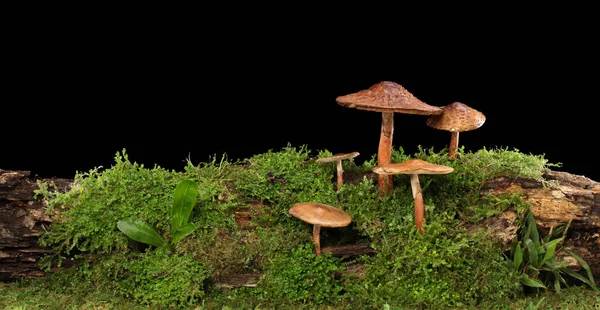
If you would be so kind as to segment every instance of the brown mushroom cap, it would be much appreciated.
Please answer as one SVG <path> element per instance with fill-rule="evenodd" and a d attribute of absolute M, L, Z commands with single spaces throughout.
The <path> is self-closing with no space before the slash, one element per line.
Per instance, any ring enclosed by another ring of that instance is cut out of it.
<path fill-rule="evenodd" d="M 430 163 L 426 161 L 419 159 L 411 159 L 400 163 L 390 163 L 379 166 L 373 168 L 372 171 L 378 174 L 442 174 L 446 174 L 455 170 L 452 167 Z"/>
<path fill-rule="evenodd" d="M 348 226 L 351 222 L 352 219 L 350 215 L 344 211 L 325 204 L 312 202 L 303 202 L 294 204 L 288 212 L 295 217 L 300 219 L 308 223 L 325 227 L 341 227 Z"/>
<path fill-rule="evenodd" d="M 441 114 L 443 112 L 442 108 L 429 105 L 416 98 L 416 97 L 402 86 L 394 82 L 384 81 L 374 85 L 367 89 L 354 93 L 337 97 L 336 101 L 342 106 L 364 110 L 383 112 L 396 112 L 408 114 L 429 115 Z"/>
<path fill-rule="evenodd" d="M 439 130 L 444 130 L 452 132 L 460 132 L 473 130 L 482 126 L 486 119 L 484 114 L 460 102 L 455 102 L 442 108 L 444 113 L 437 115 L 433 115 L 427 118 L 426 123 L 429 126 Z"/>
<path fill-rule="evenodd" d="M 350 159 L 358 156 L 359 154 L 359 152 L 354 152 L 350 153 L 340 154 L 335 154 L 331 156 L 317 159 L 316 162 L 322 163 L 329 162 L 333 162 L 339 160 Z"/>

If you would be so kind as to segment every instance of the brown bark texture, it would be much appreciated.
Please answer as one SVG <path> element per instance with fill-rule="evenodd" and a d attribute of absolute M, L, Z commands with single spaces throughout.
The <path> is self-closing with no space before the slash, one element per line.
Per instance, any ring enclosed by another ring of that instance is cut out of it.
<path fill-rule="evenodd" d="M 528 203 L 536 221 L 537 226 L 541 236 L 546 236 L 554 229 L 566 224 L 571 220 L 563 246 L 578 254 L 589 266 L 596 281 L 600 285 L 600 183 L 584 176 L 574 175 L 566 172 L 550 171 L 544 175 L 545 182 L 540 182 L 529 179 L 511 178 L 504 177 L 488 181 L 482 188 L 482 193 L 496 195 L 520 192 Z M 509 249 L 511 240 L 517 236 L 518 227 L 517 214 L 513 207 L 498 216 L 492 217 L 474 225 L 464 224 L 468 229 L 475 230 L 481 227 L 488 227 L 492 229 L 493 235 L 503 241 L 507 249 Z M 559 260 L 567 261 L 573 270 L 581 270 L 579 263 L 572 257 L 565 255 L 559 258 Z"/>
<path fill-rule="evenodd" d="M 39 260 L 43 255 L 50 251 L 38 245 L 38 237 L 40 232 L 51 223 L 51 219 L 45 214 L 46 206 L 40 199 L 34 199 L 35 190 L 39 189 L 36 178 L 31 176 L 29 171 L 9 171 L 0 169 L 0 281 L 6 282 L 20 278 L 29 278 L 45 276 L 38 266 Z M 72 180 L 54 178 L 52 179 L 38 179 L 42 182 L 56 185 L 57 190 L 64 191 L 70 187 Z"/>
<path fill-rule="evenodd" d="M 541 234 L 546 236 L 551 230 L 572 220 L 564 245 L 580 255 L 589 265 L 598 284 L 600 277 L 600 183 L 585 177 L 557 171 L 550 171 L 544 175 L 545 182 L 526 179 L 504 177 L 488 181 L 482 188 L 482 194 L 499 195 L 516 191 L 522 192 L 535 217 Z M 72 180 L 64 179 L 39 179 L 25 171 L 9 171 L 0 169 L 0 281 L 8 281 L 20 278 L 32 278 L 45 276 L 38 266 L 40 258 L 50 251 L 38 245 L 38 234 L 53 221 L 45 214 L 46 206 L 40 199 L 34 199 L 34 191 L 38 189 L 37 181 L 55 185 L 56 190 L 63 192 L 69 190 Z M 518 228 L 517 214 L 512 208 L 499 215 L 475 224 L 463 224 L 468 229 L 491 228 L 495 237 L 504 242 L 507 248 L 516 236 Z M 377 253 L 367 244 L 351 244 L 325 247 L 321 249 L 322 253 L 330 252 L 335 256 L 349 259 L 363 255 L 373 255 Z M 258 274 L 225 276 L 216 286 L 224 288 L 255 285 Z M 247 229 L 253 229 L 249 225 L 254 214 L 264 208 L 258 201 L 257 206 L 244 212 L 235 213 L 238 224 Z M 350 265 L 348 272 L 361 274 L 362 270 L 359 265 Z M 573 263 L 569 266 L 576 270 L 580 269 L 579 263 L 566 256 L 562 258 Z"/>

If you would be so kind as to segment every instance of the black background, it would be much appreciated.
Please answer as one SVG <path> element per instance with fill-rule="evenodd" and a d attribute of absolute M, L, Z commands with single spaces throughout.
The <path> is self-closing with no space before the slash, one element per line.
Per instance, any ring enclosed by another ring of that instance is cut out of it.
<path fill-rule="evenodd" d="M 598 137 L 597 88 L 597 50 L 589 35 L 590 21 L 585 19 L 567 21 L 551 18 L 532 21 L 525 18 L 516 26 L 514 15 L 510 21 L 500 17 L 482 28 L 485 18 L 446 27 L 452 18 L 426 30 L 418 26 L 366 30 L 360 24 L 332 22 L 328 28 L 318 27 L 300 18 L 282 27 L 282 20 L 267 22 L 256 20 L 238 24 L 233 28 L 203 22 L 176 25 L 137 23 L 118 28 L 104 20 L 88 24 L 56 22 L 47 27 L 35 27 L 15 36 L 4 49 L 9 52 L 3 73 L 5 80 L 0 120 L 2 124 L 0 169 L 27 170 L 42 177 L 73 177 L 76 171 L 85 172 L 97 166 L 111 167 L 116 152 L 126 149 L 129 159 L 149 167 L 156 165 L 170 169 L 182 170 L 188 157 L 195 164 L 226 155 L 230 161 L 285 147 L 306 145 L 313 150 L 327 149 L 335 153 L 358 151 L 357 161 L 369 159 L 377 152 L 382 114 L 342 107 L 335 102 L 336 97 L 365 89 L 381 81 L 394 81 L 428 104 L 442 107 L 457 100 L 484 113 L 488 119 L 480 129 L 460 134 L 459 142 L 467 151 L 500 147 L 543 156 L 551 163 L 562 163 L 560 170 L 600 180 L 599 158 L 596 151 Z M 420 146 L 439 150 L 447 146 L 451 134 L 425 126 L 426 116 L 395 114 L 394 147 L 402 146 L 410 155 Z"/>

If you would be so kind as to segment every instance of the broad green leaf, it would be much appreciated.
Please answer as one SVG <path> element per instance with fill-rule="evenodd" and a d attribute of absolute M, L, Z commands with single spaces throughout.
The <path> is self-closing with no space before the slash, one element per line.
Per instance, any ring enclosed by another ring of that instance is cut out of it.
<path fill-rule="evenodd" d="M 540 280 L 531 278 L 526 274 L 521 274 L 520 279 L 521 284 L 531 287 L 546 288 L 546 287 Z"/>
<path fill-rule="evenodd" d="M 173 234 L 180 229 L 181 226 L 188 223 L 193 209 L 197 201 L 198 191 L 198 187 L 196 183 L 190 180 L 185 180 L 180 182 L 175 190 L 174 195 L 174 201 L 171 216 L 172 214 L 172 225 L 171 230 Z"/>
<path fill-rule="evenodd" d="M 530 239 L 525 240 L 525 242 L 527 248 L 529 261 L 534 267 L 538 268 L 540 265 L 538 264 L 539 262 L 537 247 L 534 242 Z"/>
<path fill-rule="evenodd" d="M 536 247 L 540 247 L 540 240 L 539 233 L 537 229 L 537 225 L 532 212 L 530 210 L 527 215 L 527 219 L 528 233 L 529 238 L 533 241 L 536 246 Z"/>
<path fill-rule="evenodd" d="M 117 222 L 118 229 L 130 238 L 136 241 L 151 245 L 158 247 L 165 247 L 166 244 L 164 240 L 156 230 L 151 226 L 144 222 L 140 220 L 132 220 L 130 221 L 125 220 Z"/>
<path fill-rule="evenodd" d="M 555 256 L 555 251 L 557 244 L 561 242 L 564 238 L 565 237 L 561 237 L 553 240 L 544 244 L 544 246 L 546 250 L 544 256 L 544 257 L 539 265 L 543 265 L 548 261 Z"/>
<path fill-rule="evenodd" d="M 515 247 L 515 248 L 513 260 L 513 269 L 516 271 L 518 271 L 520 267 L 523 260 L 523 254 L 522 249 L 520 243 Z"/>
<path fill-rule="evenodd" d="M 180 240 L 194 231 L 197 228 L 191 223 L 187 223 L 180 227 L 173 235 L 172 239 L 172 243 L 175 244 Z"/>

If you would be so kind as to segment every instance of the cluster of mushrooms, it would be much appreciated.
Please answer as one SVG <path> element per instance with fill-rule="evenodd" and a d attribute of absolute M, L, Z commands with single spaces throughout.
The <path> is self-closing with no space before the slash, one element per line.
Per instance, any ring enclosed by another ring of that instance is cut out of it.
<path fill-rule="evenodd" d="M 338 104 L 345 107 L 378 112 L 382 112 L 382 122 L 379 145 L 377 156 L 377 166 L 371 170 L 378 174 L 380 194 L 384 195 L 393 189 L 393 175 L 400 174 L 409 174 L 414 204 L 415 225 L 419 233 L 423 234 L 424 207 L 422 194 L 419 179 L 419 174 L 447 174 L 453 171 L 452 167 L 430 163 L 420 159 L 413 159 L 398 163 L 391 162 L 392 143 L 394 127 L 394 113 L 422 115 L 427 115 L 426 125 L 439 130 L 451 131 L 451 138 L 448 150 L 448 156 L 453 159 L 457 157 L 459 133 L 476 129 L 482 126 L 486 119 L 484 114 L 460 102 L 455 102 L 443 107 L 431 106 L 421 101 L 399 84 L 389 81 L 383 81 L 363 90 L 335 98 Z M 313 225 L 313 241 L 317 244 L 316 254 L 320 256 L 320 227 L 344 227 L 351 223 L 351 216 L 342 210 L 326 204 L 311 202 L 302 202 L 293 205 L 289 211 L 290 214 L 308 223 Z M 353 152 L 345 154 L 337 154 L 330 157 L 320 158 L 316 162 L 335 162 L 337 170 L 337 185 L 338 191 L 343 181 L 342 160 L 357 157 L 359 153 Z"/>

